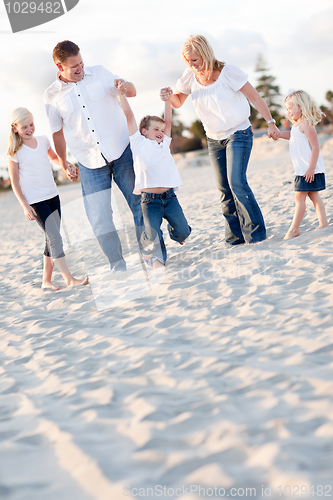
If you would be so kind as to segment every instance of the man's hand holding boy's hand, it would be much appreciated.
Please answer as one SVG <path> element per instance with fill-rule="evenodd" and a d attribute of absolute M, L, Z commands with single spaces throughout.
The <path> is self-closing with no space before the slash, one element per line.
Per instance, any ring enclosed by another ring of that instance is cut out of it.
<path fill-rule="evenodd" d="M 126 93 L 128 89 L 128 84 L 125 80 L 121 79 L 118 79 L 114 80 L 114 85 L 118 92 L 118 94 L 122 95 L 126 94 Z"/>
<path fill-rule="evenodd" d="M 162 100 L 163 101 L 167 101 L 173 93 L 172 89 L 169 87 L 165 87 L 160 90 L 160 97 Z"/>

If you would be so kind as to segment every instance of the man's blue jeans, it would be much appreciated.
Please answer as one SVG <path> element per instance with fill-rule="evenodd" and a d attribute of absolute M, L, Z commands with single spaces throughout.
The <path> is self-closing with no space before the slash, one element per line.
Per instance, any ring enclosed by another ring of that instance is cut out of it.
<path fill-rule="evenodd" d="M 188 224 L 173 188 L 169 190 L 163 193 L 159 194 L 142 192 L 141 197 L 142 210 L 145 224 L 145 230 L 142 234 L 142 240 L 143 248 L 153 243 L 152 253 L 154 257 L 158 258 L 164 264 L 167 258 L 167 253 L 161 228 L 164 217 L 168 222 L 168 231 L 171 239 L 181 244 L 191 233 L 191 228 Z"/>
<path fill-rule="evenodd" d="M 133 194 L 135 179 L 131 149 L 128 145 L 121 157 L 111 162 L 100 168 L 94 169 L 90 169 L 85 167 L 79 163 L 79 167 L 83 197 L 86 213 L 95 235 L 103 251 L 110 263 L 111 268 L 117 270 L 126 270 L 126 264 L 123 258 L 121 244 L 113 220 L 111 202 L 111 195 L 112 177 L 123 194 L 132 212 L 135 225 L 137 229 L 137 236 L 140 237 L 143 227 L 143 220 L 141 206 L 141 196 Z"/>
<path fill-rule="evenodd" d="M 221 198 L 222 212 L 225 218 L 225 236 L 226 242 L 232 245 L 240 244 L 246 242 L 250 243 L 260 241 L 266 239 L 266 231 L 263 217 L 252 191 L 247 182 L 246 173 L 253 142 L 253 134 L 250 126 L 248 129 L 235 132 L 232 136 L 224 140 L 215 140 L 208 138 L 208 146 L 210 158 L 214 171 L 218 188 L 221 193 Z"/>

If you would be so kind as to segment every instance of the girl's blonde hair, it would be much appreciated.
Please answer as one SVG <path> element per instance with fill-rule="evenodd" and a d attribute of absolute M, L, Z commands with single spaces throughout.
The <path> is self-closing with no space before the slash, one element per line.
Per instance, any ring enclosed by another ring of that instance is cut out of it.
<path fill-rule="evenodd" d="M 187 55 L 190 51 L 193 51 L 201 57 L 202 57 L 204 65 L 204 70 L 208 78 L 211 78 L 213 70 L 221 71 L 226 63 L 218 61 L 215 57 L 213 50 L 211 46 L 204 36 L 200 35 L 191 35 L 185 42 L 182 48 L 181 54 L 188 66 L 191 67 L 188 60 Z"/>
<path fill-rule="evenodd" d="M 31 116 L 33 118 L 32 113 L 28 109 L 21 107 L 14 109 L 11 115 L 11 119 L 10 123 L 11 129 L 8 142 L 8 150 L 7 152 L 8 156 L 13 157 L 16 153 L 23 145 L 23 140 L 17 132 L 14 132 L 14 127 Z"/>
<path fill-rule="evenodd" d="M 306 92 L 302 90 L 295 90 L 297 91 L 292 91 L 285 96 L 284 102 L 290 101 L 298 105 L 301 109 L 301 113 L 304 118 L 309 124 L 314 126 L 321 121 L 322 117 L 326 115 L 321 111 L 321 110 L 315 100 Z"/>

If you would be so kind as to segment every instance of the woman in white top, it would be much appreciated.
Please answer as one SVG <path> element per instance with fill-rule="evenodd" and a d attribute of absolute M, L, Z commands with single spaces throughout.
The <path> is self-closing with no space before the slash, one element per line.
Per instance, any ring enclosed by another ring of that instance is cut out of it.
<path fill-rule="evenodd" d="M 221 193 L 222 212 L 225 218 L 225 236 L 226 242 L 232 245 L 257 242 L 266 239 L 266 230 L 262 214 L 253 194 L 247 182 L 246 172 L 253 141 L 253 135 L 249 119 L 250 113 L 249 100 L 261 114 L 268 123 L 268 136 L 278 139 L 279 132 L 266 104 L 257 92 L 247 80 L 247 75 L 234 65 L 223 63 L 217 60 L 210 45 L 202 35 L 189 36 L 182 49 L 182 54 L 188 66 L 183 75 L 177 82 L 177 92 L 171 96 L 172 107 L 180 108 L 190 94 L 198 115 L 204 126 L 206 132 L 210 157 L 215 173 L 217 185 Z"/>
<path fill-rule="evenodd" d="M 63 250 L 62 240 L 60 232 L 60 202 L 57 187 L 54 181 L 50 160 L 59 165 L 59 159 L 52 149 L 46 136 L 34 136 L 35 127 L 32 114 L 25 108 L 17 108 L 12 112 L 10 133 L 8 147 L 9 171 L 13 190 L 23 209 L 25 215 L 28 220 L 36 220 L 45 233 L 45 242 L 43 276 L 42 288 L 48 288 L 52 290 L 59 290 L 57 286 L 52 283 L 51 279 L 53 268 L 54 261 L 68 286 L 88 284 L 88 276 L 83 280 L 74 278 L 68 268 Z M 77 180 L 77 168 L 66 161 L 65 172 L 69 179 Z"/>

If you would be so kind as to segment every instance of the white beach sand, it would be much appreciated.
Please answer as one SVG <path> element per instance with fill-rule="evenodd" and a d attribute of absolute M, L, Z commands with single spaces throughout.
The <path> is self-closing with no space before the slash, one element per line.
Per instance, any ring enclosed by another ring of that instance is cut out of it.
<path fill-rule="evenodd" d="M 146 273 L 135 250 L 128 257 L 131 269 L 125 281 L 108 274 L 103 278 L 106 263 L 84 221 L 79 184 L 60 187 L 64 219 L 75 221 L 69 235 L 68 262 L 75 275 L 90 274 L 91 285 L 54 292 L 41 290 L 43 235 L 35 223 L 27 222 L 13 192 L 0 194 L 1 233 L 0 336 L 0 500 L 119 500 L 123 498 L 184 499 L 233 497 L 275 498 L 291 497 L 316 498 L 333 497 L 333 283 L 333 203 L 332 196 L 333 138 L 321 147 L 326 169 L 327 189 L 322 193 L 331 227 L 316 231 L 317 217 L 309 201 L 299 238 L 283 241 L 294 210 L 293 173 L 286 141 L 273 142 L 264 137 L 256 140 L 247 177 L 264 214 L 269 238 L 260 244 L 228 248 L 224 245 L 224 232 L 219 199 L 208 157 L 191 154 L 177 160 L 184 185 L 177 193 L 193 231 L 183 248 L 166 237 L 169 259 L 164 274 Z M 132 247 L 133 238 L 126 228 L 132 223 L 121 196 L 115 195 L 123 227 L 120 237 Z M 56 272 L 54 282 L 61 283 L 60 275 Z"/>

